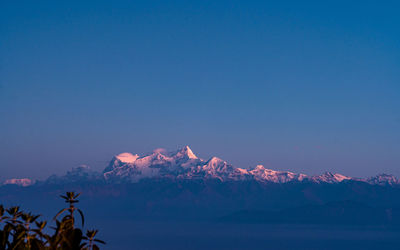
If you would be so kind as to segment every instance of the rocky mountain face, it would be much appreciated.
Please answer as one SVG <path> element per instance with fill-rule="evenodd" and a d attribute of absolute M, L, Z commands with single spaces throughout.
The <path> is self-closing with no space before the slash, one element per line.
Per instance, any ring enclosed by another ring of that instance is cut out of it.
<path fill-rule="evenodd" d="M 253 168 L 247 169 L 236 167 L 217 157 L 212 157 L 207 160 L 197 157 L 189 147 L 190 146 L 186 146 L 181 149 L 173 152 L 168 152 L 162 149 L 155 150 L 150 154 L 142 156 L 130 153 L 122 153 L 113 157 L 109 164 L 102 173 L 95 172 L 88 167 L 84 165 L 74 168 L 63 176 L 51 176 L 44 182 L 49 183 L 63 183 L 98 180 L 111 183 L 115 182 L 119 183 L 124 182 L 138 182 L 144 179 L 198 180 L 216 179 L 223 182 L 230 181 L 252 181 L 270 183 L 305 182 L 334 184 L 349 181 L 356 181 L 368 183 L 374 185 L 396 185 L 400 184 L 398 179 L 392 175 L 383 174 L 365 179 L 351 177 L 336 173 L 327 172 L 323 174 L 315 176 L 310 176 L 300 173 L 294 173 L 287 171 L 277 171 L 268 169 L 261 165 L 258 165 Z M 26 186 L 32 185 L 34 182 L 29 179 L 11 179 L 3 182 L 4 185 L 11 184 Z"/>
<path fill-rule="evenodd" d="M 185 147 L 175 152 L 167 152 L 159 150 L 154 151 L 152 154 L 141 157 L 136 154 L 124 153 L 115 156 L 103 173 L 105 179 L 110 181 L 114 180 L 126 180 L 135 182 L 145 178 L 165 178 L 188 179 L 217 179 L 224 181 L 254 180 L 261 182 L 281 183 L 294 182 L 335 183 L 339 183 L 345 181 L 363 181 L 371 184 L 386 185 L 394 185 L 400 183 L 394 176 L 384 174 L 366 179 L 354 178 L 340 174 L 327 172 L 317 176 L 308 176 L 304 174 L 299 174 L 286 171 L 277 171 L 265 168 L 264 166 L 260 165 L 250 169 L 238 168 L 217 157 L 213 157 L 208 160 L 204 160 L 196 156 L 188 146 Z"/>

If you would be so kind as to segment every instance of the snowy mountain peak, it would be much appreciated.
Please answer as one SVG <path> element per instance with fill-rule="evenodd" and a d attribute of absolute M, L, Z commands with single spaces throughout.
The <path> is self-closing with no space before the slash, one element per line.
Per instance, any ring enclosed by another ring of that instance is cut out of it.
<path fill-rule="evenodd" d="M 127 153 L 122 153 L 115 156 L 112 159 L 108 166 L 104 169 L 104 173 L 107 172 L 112 171 L 117 168 L 121 167 L 123 165 L 128 164 L 132 164 L 136 162 L 137 159 L 138 161 L 139 155 L 135 154 L 135 155 L 125 152 Z"/>
<path fill-rule="evenodd" d="M 115 156 L 103 173 L 106 180 L 118 180 L 125 179 L 133 181 L 138 181 L 144 178 L 169 178 L 190 179 L 194 178 L 215 179 L 220 179 L 221 181 L 232 180 L 254 180 L 264 182 L 284 183 L 288 182 L 308 180 L 317 183 L 336 183 L 352 179 L 352 178 L 339 174 L 335 174 L 328 172 L 318 176 L 308 176 L 304 174 L 299 174 L 286 171 L 278 171 L 267 169 L 263 165 L 258 165 L 251 169 L 238 168 L 217 157 L 212 157 L 207 161 L 198 158 L 192 151 L 188 145 L 174 152 L 169 153 L 164 149 L 155 149 L 152 154 L 140 157 L 129 153 L 123 153 Z"/>
<path fill-rule="evenodd" d="M 321 182 L 332 183 L 336 183 L 341 182 L 347 180 L 351 180 L 352 178 L 347 176 L 336 173 L 334 174 L 330 172 L 325 172 L 324 174 L 317 176 L 315 176 L 311 177 L 312 181 L 319 183 Z"/>
<path fill-rule="evenodd" d="M 224 163 L 226 162 L 221 159 L 217 157 L 213 157 L 211 158 L 210 158 L 207 164 L 210 165 L 217 165 L 223 163 Z"/>
<path fill-rule="evenodd" d="M 193 153 L 193 152 L 190 148 L 189 146 L 186 146 L 176 152 L 175 157 L 178 158 L 197 159 L 199 158 Z"/>
<path fill-rule="evenodd" d="M 30 179 L 26 178 L 21 178 L 23 179 L 11 179 L 5 180 L 3 184 L 6 185 L 16 185 L 24 187 L 31 186 L 29 185 L 35 184 L 33 183 L 35 182 Z"/>
<path fill-rule="evenodd" d="M 257 165 L 257 166 L 248 172 L 252 175 L 253 175 L 256 180 L 261 181 L 266 181 L 278 183 L 284 183 L 294 181 L 301 181 L 308 177 L 307 176 L 303 174 L 298 174 L 286 171 L 277 171 L 269 169 L 267 169 L 262 165 Z"/>
<path fill-rule="evenodd" d="M 140 156 L 136 154 L 135 155 L 125 152 L 127 153 L 122 153 L 117 155 L 116 157 L 115 155 L 115 158 L 124 163 L 132 163 L 136 161 L 136 159 Z"/>
<path fill-rule="evenodd" d="M 253 169 L 256 170 L 265 170 L 265 167 L 262 165 L 258 165 Z"/>
<path fill-rule="evenodd" d="M 317 183 L 340 183 L 346 181 L 354 181 L 365 182 L 374 185 L 399 185 L 400 183 L 396 177 L 384 174 L 366 179 L 348 177 L 342 174 L 327 172 L 323 174 L 314 176 L 308 176 L 304 174 L 285 171 L 279 171 L 265 168 L 263 165 L 258 165 L 253 168 L 238 168 L 217 157 L 212 157 L 208 160 L 203 160 L 195 155 L 188 145 L 176 151 L 170 152 L 164 149 L 156 149 L 152 153 L 141 156 L 130 153 L 122 153 L 114 156 L 108 165 L 101 174 L 92 170 L 86 166 L 81 166 L 68 171 L 66 175 L 61 177 L 51 177 L 47 180 L 52 183 L 86 181 L 94 180 L 96 181 L 137 182 L 143 179 L 147 179 L 152 178 L 157 179 L 161 178 L 174 179 L 217 179 L 221 181 L 236 181 L 241 180 L 268 183 L 308 182 Z M 13 184 L 28 185 L 29 181 L 13 179 L 6 182 L 5 184 Z"/>
<path fill-rule="evenodd" d="M 378 185 L 390 185 L 399 184 L 399 181 L 395 176 L 387 174 L 381 174 L 376 176 L 368 178 L 367 181 L 368 183 Z"/>

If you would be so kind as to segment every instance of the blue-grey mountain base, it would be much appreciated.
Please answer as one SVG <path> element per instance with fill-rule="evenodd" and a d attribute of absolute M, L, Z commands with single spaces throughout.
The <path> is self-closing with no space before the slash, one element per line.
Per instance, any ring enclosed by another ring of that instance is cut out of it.
<path fill-rule="evenodd" d="M 87 166 L 76 167 L 61 176 L 53 175 L 43 181 L 35 181 L 28 179 L 9 179 L 0 186 L 0 199 L 8 205 L 20 204 L 45 214 L 51 214 L 60 204 L 56 195 L 69 190 L 74 190 L 82 193 L 81 206 L 93 221 L 99 225 L 100 235 L 107 243 L 106 249 L 205 249 L 339 249 L 396 249 L 400 243 L 400 184 L 397 178 L 391 175 L 383 174 L 368 178 L 357 178 L 329 172 L 315 176 L 268 169 L 260 165 L 247 169 L 238 168 L 215 156 L 205 160 L 198 157 L 189 147 L 187 146 L 170 153 L 159 148 L 150 154 L 141 156 L 130 153 L 122 153 L 114 156 L 102 172 L 93 171 Z M 43 204 L 48 204 L 43 212 Z"/>

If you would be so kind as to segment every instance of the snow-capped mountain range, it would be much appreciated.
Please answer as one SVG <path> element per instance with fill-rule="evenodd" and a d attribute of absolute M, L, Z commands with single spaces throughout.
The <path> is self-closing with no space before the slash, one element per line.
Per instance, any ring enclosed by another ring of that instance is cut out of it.
<path fill-rule="evenodd" d="M 168 152 L 162 149 L 155 150 L 149 155 L 140 156 L 136 154 L 124 153 L 114 156 L 108 166 L 104 169 L 103 173 L 92 171 L 89 167 L 84 165 L 73 169 L 63 176 L 51 176 L 45 181 L 48 183 L 72 182 L 90 180 L 100 180 L 108 182 L 137 182 L 143 179 L 161 178 L 176 179 L 217 179 L 221 181 L 237 181 L 252 180 L 260 182 L 280 183 L 297 182 L 330 183 L 339 183 L 345 181 L 360 181 L 375 185 L 396 185 L 400 184 L 399 180 L 392 175 L 383 174 L 365 179 L 349 177 L 340 174 L 327 172 L 321 175 L 315 176 L 311 176 L 284 171 L 277 171 L 268 169 L 261 165 L 248 169 L 235 167 L 223 160 L 217 157 L 212 157 L 207 160 L 202 159 L 196 156 L 187 145 L 181 149 L 174 152 Z M 32 185 L 34 182 L 29 179 L 11 179 L 3 182 L 4 185 L 13 184 L 24 186 Z"/>

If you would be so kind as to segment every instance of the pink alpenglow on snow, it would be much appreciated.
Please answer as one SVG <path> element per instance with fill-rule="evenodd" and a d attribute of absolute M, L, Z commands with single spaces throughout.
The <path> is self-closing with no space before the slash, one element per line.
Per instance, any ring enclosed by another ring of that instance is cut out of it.
<path fill-rule="evenodd" d="M 279 171 L 266 168 L 262 165 L 248 168 L 241 168 L 231 165 L 226 161 L 217 157 L 212 157 L 207 160 L 197 157 L 189 147 L 186 146 L 178 150 L 170 152 L 164 149 L 156 149 L 152 153 L 141 156 L 137 154 L 127 153 L 122 153 L 114 156 L 102 173 L 92 170 L 85 165 L 74 168 L 64 176 L 58 177 L 49 177 L 47 181 L 53 183 L 60 182 L 64 183 L 69 182 L 77 182 L 81 181 L 86 182 L 92 180 L 110 182 L 138 182 L 143 179 L 170 179 L 181 180 L 216 179 L 222 181 L 255 181 L 265 183 L 283 183 L 294 182 L 325 183 L 334 184 L 351 181 L 365 182 L 374 185 L 400 185 L 400 181 L 394 175 L 381 174 L 374 177 L 366 178 L 355 178 L 336 173 L 326 172 L 320 175 L 309 176 L 305 174 L 286 171 Z M 12 184 L 26 187 L 35 183 L 29 179 L 10 179 L 2 183 L 3 185 Z"/>
<path fill-rule="evenodd" d="M 218 179 L 222 181 L 243 180 L 255 180 L 261 182 L 286 183 L 287 182 L 301 182 L 306 181 L 318 183 L 339 183 L 345 181 L 357 179 L 339 174 L 333 174 L 328 172 L 317 176 L 308 176 L 305 174 L 286 171 L 279 171 L 268 169 L 261 165 L 251 168 L 239 168 L 231 165 L 227 162 L 217 157 L 212 157 L 208 160 L 203 160 L 195 155 L 188 145 L 176 151 L 169 152 L 164 149 L 155 149 L 152 154 L 139 157 L 137 154 L 125 153 L 120 154 L 114 157 L 107 168 L 103 171 L 103 175 L 106 180 L 112 180 L 121 179 L 130 180 L 134 182 L 144 178 L 166 178 L 189 179 L 196 179 L 200 178 L 207 179 Z M 384 181 L 374 181 L 377 183 L 384 183 Z M 397 179 L 391 182 L 396 183 Z M 386 180 L 387 178 L 380 178 Z"/>
<path fill-rule="evenodd" d="M 29 185 L 35 184 L 33 183 L 35 182 L 30 179 L 26 178 L 17 179 L 13 178 L 15 179 L 9 179 L 3 182 L 5 183 L 2 184 L 7 185 L 16 185 L 24 187 L 31 186 Z"/>
<path fill-rule="evenodd" d="M 132 163 L 136 161 L 136 159 L 140 156 L 136 154 L 134 155 L 130 153 L 122 153 L 116 156 L 116 158 L 122 162 L 127 163 Z"/>

